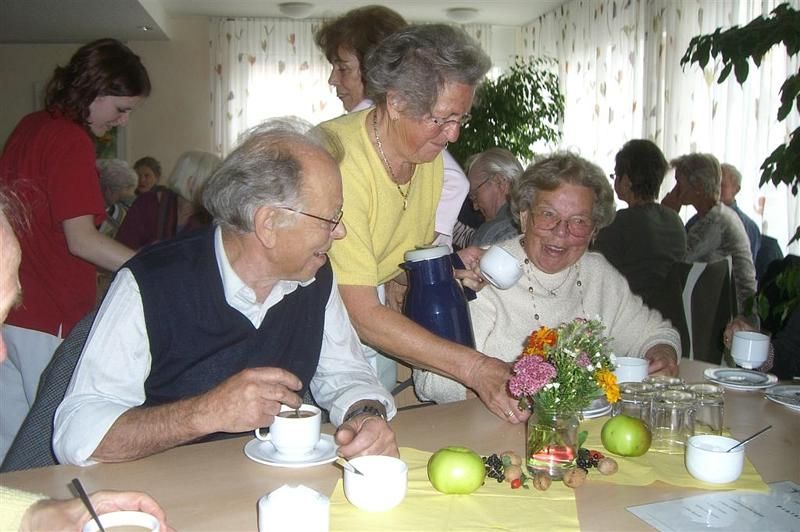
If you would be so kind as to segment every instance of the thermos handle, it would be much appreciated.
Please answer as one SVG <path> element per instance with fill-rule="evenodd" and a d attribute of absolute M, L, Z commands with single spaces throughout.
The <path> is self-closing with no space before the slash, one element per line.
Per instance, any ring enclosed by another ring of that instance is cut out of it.
<path fill-rule="evenodd" d="M 454 252 L 450 254 L 451 261 L 454 268 L 462 270 L 466 269 L 465 265 L 458 254 Z M 472 289 L 462 285 L 463 291 L 468 302 L 477 298 L 476 292 Z"/>

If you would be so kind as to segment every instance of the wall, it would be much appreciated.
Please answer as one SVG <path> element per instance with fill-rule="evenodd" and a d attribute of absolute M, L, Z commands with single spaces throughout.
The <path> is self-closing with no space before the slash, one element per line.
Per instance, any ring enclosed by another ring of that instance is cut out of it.
<path fill-rule="evenodd" d="M 151 95 L 132 115 L 125 133 L 127 159 L 132 163 L 139 157 L 150 155 L 160 160 L 165 174 L 170 172 L 180 153 L 190 149 L 210 151 L 212 145 L 210 128 L 208 26 L 208 19 L 204 17 L 181 17 L 172 19 L 171 41 L 135 41 L 128 43 L 132 50 L 140 56 L 148 70 L 153 88 Z M 0 93 L 3 103 L 0 107 L 0 144 L 4 144 L 18 121 L 26 114 L 34 111 L 34 84 L 44 85 L 57 65 L 67 63 L 79 44 L 54 45 L 0 45 Z"/>

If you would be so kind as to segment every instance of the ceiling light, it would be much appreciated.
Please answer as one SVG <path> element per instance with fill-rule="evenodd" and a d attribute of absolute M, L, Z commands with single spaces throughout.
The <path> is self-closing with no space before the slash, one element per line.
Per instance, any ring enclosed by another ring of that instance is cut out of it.
<path fill-rule="evenodd" d="M 314 4 L 303 2 L 287 2 L 285 3 L 278 4 L 279 11 L 284 15 L 290 18 L 297 19 L 305 18 L 310 15 L 314 7 Z"/>
<path fill-rule="evenodd" d="M 477 17 L 479 13 L 478 9 L 472 8 L 450 8 L 446 10 L 446 15 L 452 20 L 463 23 L 471 21 Z"/>

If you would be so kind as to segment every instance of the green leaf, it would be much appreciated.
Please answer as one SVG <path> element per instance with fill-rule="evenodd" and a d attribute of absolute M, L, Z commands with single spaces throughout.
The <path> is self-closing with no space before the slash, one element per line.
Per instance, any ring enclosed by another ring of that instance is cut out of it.
<path fill-rule="evenodd" d="M 582 447 L 588 437 L 588 431 L 580 431 L 578 435 L 578 443 L 577 447 L 580 448 Z"/>

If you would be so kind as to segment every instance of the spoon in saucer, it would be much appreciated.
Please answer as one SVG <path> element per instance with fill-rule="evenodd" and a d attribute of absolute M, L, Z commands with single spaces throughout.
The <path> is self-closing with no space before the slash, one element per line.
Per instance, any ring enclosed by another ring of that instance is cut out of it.
<path fill-rule="evenodd" d="M 772 428 L 771 424 L 752 435 L 738 443 L 726 451 L 724 452 L 728 453 L 741 446 L 749 442 L 767 431 Z"/>

